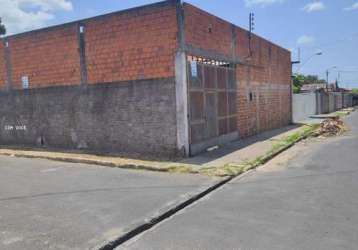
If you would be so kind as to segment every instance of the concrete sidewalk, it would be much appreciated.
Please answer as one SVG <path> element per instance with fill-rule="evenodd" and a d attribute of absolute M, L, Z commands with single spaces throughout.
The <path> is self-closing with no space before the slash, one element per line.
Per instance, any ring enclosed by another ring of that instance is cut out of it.
<path fill-rule="evenodd" d="M 289 136 L 298 132 L 303 128 L 299 125 L 293 125 L 285 127 L 265 132 L 248 138 L 235 141 L 229 144 L 223 146 L 215 150 L 209 152 L 205 152 L 197 156 L 187 159 L 183 160 L 182 162 L 194 165 L 200 168 L 213 167 L 218 167 L 223 166 L 229 164 L 242 164 L 253 160 L 263 155 L 272 149 L 275 143 Z"/>
<path fill-rule="evenodd" d="M 301 131 L 303 126 L 292 125 L 282 128 L 262 133 L 258 135 L 249 138 L 236 141 L 209 152 L 201 153 L 203 154 L 187 159 L 183 159 L 176 161 L 163 161 L 141 160 L 121 157 L 101 156 L 89 154 L 85 154 L 74 152 L 53 152 L 41 150 L 32 150 L 0 148 L 0 155 L 4 155 L 17 157 L 34 158 L 41 158 L 59 161 L 92 164 L 98 165 L 131 169 L 138 169 L 165 172 L 173 172 L 200 173 L 202 169 L 217 167 L 218 168 L 230 164 L 240 164 L 251 161 L 267 153 L 279 141 Z"/>
<path fill-rule="evenodd" d="M 358 249 L 358 233 L 357 229 L 358 219 L 358 165 L 358 113 L 353 113 L 344 119 L 351 130 L 343 136 L 316 140 L 300 144 L 288 150 L 274 160 L 253 172 L 233 180 L 201 201 L 177 214 L 154 228 L 127 242 L 116 249 L 137 250 L 160 250 L 173 249 L 177 250 L 196 249 L 214 250 L 219 249 L 247 249 L 264 250 L 268 249 L 283 250 L 289 249 L 314 250 Z"/>
<path fill-rule="evenodd" d="M 306 119 L 302 121 L 296 122 L 299 124 L 319 124 L 323 122 L 326 119 L 338 116 L 343 117 L 349 115 L 353 112 L 354 112 L 356 108 L 354 107 L 350 107 L 352 108 L 345 108 L 341 110 L 338 110 L 332 113 L 326 114 L 311 115 L 311 116 Z"/>

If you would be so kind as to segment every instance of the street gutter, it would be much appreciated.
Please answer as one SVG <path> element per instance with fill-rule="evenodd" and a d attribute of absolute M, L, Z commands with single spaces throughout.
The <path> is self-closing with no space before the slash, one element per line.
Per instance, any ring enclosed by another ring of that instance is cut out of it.
<path fill-rule="evenodd" d="M 227 166 L 199 169 L 193 169 L 189 166 L 181 165 L 164 168 L 158 168 L 137 164 L 123 164 L 119 165 L 111 162 L 99 161 L 92 159 L 85 159 L 66 157 L 54 157 L 43 155 L 33 155 L 29 154 L 24 151 L 18 153 L 10 151 L 0 151 L 0 155 L 30 158 L 41 158 L 51 160 L 69 162 L 90 164 L 140 170 L 147 170 L 161 172 L 192 173 L 193 174 L 203 174 L 222 177 L 222 179 L 211 186 L 202 191 L 200 191 L 189 198 L 179 202 L 171 208 L 165 210 L 158 215 L 151 217 L 148 222 L 146 221 L 137 225 L 134 225 L 134 229 L 129 230 L 120 236 L 109 242 L 103 243 L 103 246 L 99 246 L 98 250 L 111 250 L 120 246 L 124 243 L 151 229 L 158 224 L 168 219 L 187 207 L 192 205 L 206 196 L 212 193 L 234 179 L 243 177 L 253 171 L 258 167 L 266 163 L 275 157 L 293 146 L 300 141 L 314 135 L 320 125 L 305 125 L 299 132 L 283 138 L 269 151 L 253 160 L 241 165 L 228 164 Z M 227 170 L 222 173 L 214 171 L 219 171 L 223 169 Z"/>
<path fill-rule="evenodd" d="M 268 153 L 260 159 L 260 160 L 250 164 L 239 172 L 235 174 L 230 175 L 226 177 L 221 181 L 201 192 L 193 196 L 187 200 L 168 210 L 160 215 L 153 218 L 148 222 L 143 223 L 132 230 L 112 241 L 107 243 L 103 246 L 98 249 L 100 250 L 112 250 L 120 246 L 124 243 L 145 232 L 149 230 L 158 224 L 168 219 L 189 206 L 194 204 L 198 201 L 202 199 L 206 196 L 212 193 L 234 179 L 241 177 L 249 173 L 258 167 L 266 163 L 272 159 L 276 156 L 290 148 L 300 141 L 305 139 L 313 135 L 318 128 L 313 125 L 311 130 L 304 131 L 298 138 L 290 143 Z"/>
<path fill-rule="evenodd" d="M 195 195 L 182 203 L 181 203 L 158 216 L 153 218 L 148 222 L 142 224 L 130 231 L 119 237 L 113 241 L 110 242 L 99 248 L 99 250 L 112 250 L 121 245 L 129 240 L 150 229 L 159 223 L 171 217 L 180 211 L 191 205 L 209 194 L 221 187 L 236 177 L 228 177 L 218 183 Z"/>

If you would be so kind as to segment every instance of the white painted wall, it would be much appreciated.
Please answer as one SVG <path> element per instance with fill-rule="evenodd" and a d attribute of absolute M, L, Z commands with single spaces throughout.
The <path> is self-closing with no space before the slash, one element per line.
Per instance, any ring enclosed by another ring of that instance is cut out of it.
<path fill-rule="evenodd" d="M 293 121 L 294 123 L 301 122 L 306 120 L 311 116 L 316 114 L 317 107 L 316 106 L 316 93 L 303 93 L 299 94 L 294 94 L 293 97 Z"/>

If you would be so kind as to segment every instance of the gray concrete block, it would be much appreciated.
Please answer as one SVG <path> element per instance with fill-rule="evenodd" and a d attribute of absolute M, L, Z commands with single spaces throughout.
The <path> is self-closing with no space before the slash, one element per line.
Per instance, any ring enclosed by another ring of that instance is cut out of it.
<path fill-rule="evenodd" d="M 0 143 L 14 145 L 29 145 L 33 146 L 40 145 L 69 149 L 81 149 L 85 148 L 89 150 L 115 152 L 132 152 L 148 154 L 154 154 L 175 155 L 177 147 L 175 86 L 173 78 L 164 79 L 148 80 L 92 85 L 84 87 L 76 86 L 57 87 L 16 91 L 0 94 Z"/>

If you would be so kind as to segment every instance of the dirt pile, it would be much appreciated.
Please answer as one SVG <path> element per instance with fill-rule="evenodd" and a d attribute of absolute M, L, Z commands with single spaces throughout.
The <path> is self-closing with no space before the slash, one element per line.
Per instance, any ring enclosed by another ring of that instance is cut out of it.
<path fill-rule="evenodd" d="M 335 118 L 330 118 L 326 120 L 321 123 L 320 128 L 318 132 L 321 136 L 334 136 L 339 135 L 346 131 L 346 127 L 343 121 L 338 117 L 333 117 Z"/>

